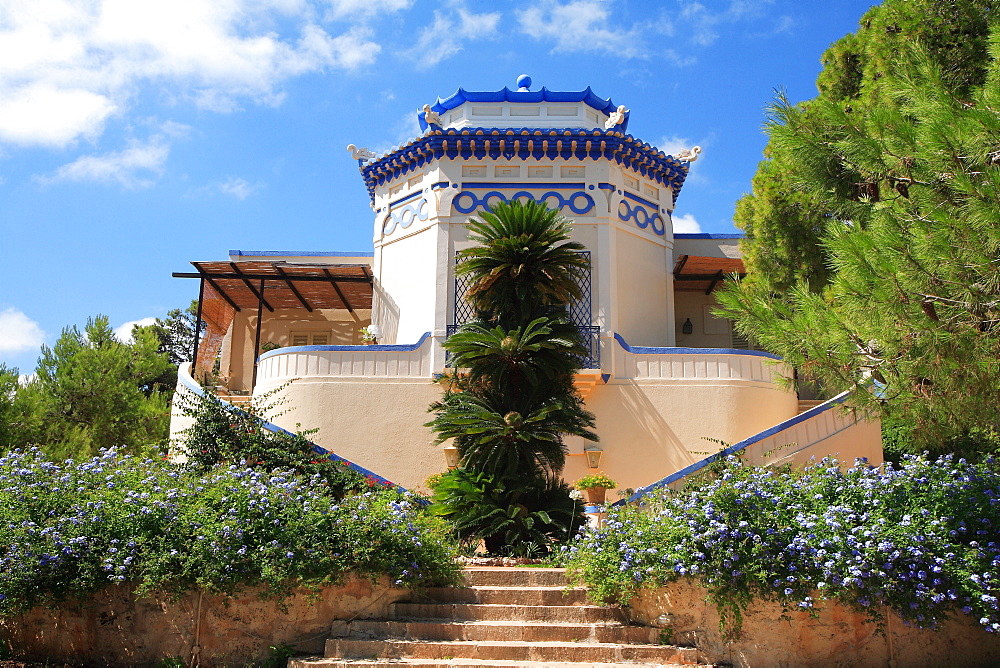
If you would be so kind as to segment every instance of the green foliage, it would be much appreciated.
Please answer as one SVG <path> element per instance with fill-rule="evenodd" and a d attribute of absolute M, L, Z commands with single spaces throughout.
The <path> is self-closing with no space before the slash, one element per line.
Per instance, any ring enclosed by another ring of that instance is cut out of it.
<path fill-rule="evenodd" d="M 310 432 L 292 433 L 265 429 L 265 416 L 272 415 L 279 406 L 272 400 L 277 389 L 238 409 L 207 394 L 186 396 L 178 402 L 180 410 L 195 421 L 185 432 L 181 445 L 188 458 L 188 465 L 204 473 L 219 465 L 235 464 L 265 471 L 277 468 L 294 470 L 301 475 L 318 478 L 324 482 L 329 493 L 341 497 L 350 492 L 365 491 L 375 483 L 349 468 L 346 463 L 333 461 L 317 450 L 307 437 Z"/>
<path fill-rule="evenodd" d="M 171 363 L 175 367 L 186 361 L 190 361 L 193 349 L 198 311 L 198 300 L 193 300 L 186 309 L 171 309 L 163 319 L 157 318 L 153 328 L 160 342 L 160 351 L 167 354 Z"/>
<path fill-rule="evenodd" d="M 463 325 L 445 343 L 455 372 L 442 379 L 445 394 L 428 409 L 436 415 L 427 425 L 436 432 L 437 444 L 452 439 L 468 476 L 448 479 L 447 510 L 441 512 L 487 541 L 488 551 L 547 550 L 559 522 L 552 519 L 550 503 L 563 503 L 553 485 L 565 462 L 564 434 L 596 440 L 593 415 L 586 411 L 572 381 L 585 350 L 578 330 L 566 314 L 569 301 L 580 296 L 576 281 L 589 266 L 580 244 L 570 241 L 570 224 L 555 212 L 531 200 L 499 203 L 469 223 L 469 238 L 478 245 L 460 251 L 456 274 L 471 278 L 467 296 L 476 311 L 477 320 Z M 482 487 L 488 483 L 492 489 L 487 496 Z"/>
<path fill-rule="evenodd" d="M 24 431 L 25 409 L 23 405 L 25 396 L 19 392 L 20 388 L 18 368 L 9 368 L 0 362 L 0 452 L 4 452 L 23 443 L 25 438 Z"/>
<path fill-rule="evenodd" d="M 288 644 L 269 645 L 269 650 L 270 654 L 266 660 L 261 664 L 261 668 L 285 668 L 290 658 L 296 655 L 296 650 Z"/>
<path fill-rule="evenodd" d="M 107 450 L 92 460 L 56 464 L 46 461 L 39 450 L 16 450 L 0 457 L 0 595 L 0 615 L 9 616 L 38 605 L 85 598 L 109 585 L 134 585 L 140 595 L 154 591 L 176 595 L 195 589 L 230 595 L 258 586 L 271 596 L 282 597 L 295 588 L 334 583 L 350 572 L 373 578 L 388 576 L 398 587 L 454 583 L 459 569 L 454 562 L 456 547 L 445 524 L 426 514 L 414 499 L 391 491 L 371 491 L 337 500 L 318 476 L 308 478 L 289 470 L 258 471 L 233 464 L 199 472 L 158 459 L 144 459 Z"/>
<path fill-rule="evenodd" d="M 712 481 L 684 493 L 661 491 L 647 498 L 644 506 L 634 504 L 612 509 L 602 529 L 589 531 L 566 552 L 572 580 L 587 585 L 590 595 L 601 601 L 626 603 L 643 588 L 655 588 L 685 576 L 707 589 L 726 626 L 737 630 L 744 612 L 756 600 L 778 601 L 788 610 L 813 611 L 825 599 L 836 600 L 881 623 L 887 607 L 908 622 L 923 627 L 933 626 L 960 610 L 994 633 L 1000 630 L 1000 503 L 1000 477 L 995 462 L 973 464 L 947 456 L 935 460 L 907 457 L 899 467 L 872 468 L 861 464 L 843 472 L 834 460 L 825 460 L 800 471 L 779 471 L 742 465 L 735 457 L 721 462 Z"/>
<path fill-rule="evenodd" d="M 1000 165 L 995 157 L 1000 138 L 997 46 L 988 53 L 990 26 L 997 22 L 997 2 L 978 0 L 888 1 L 865 14 L 860 31 L 830 47 L 819 83 L 821 96 L 796 107 L 780 97 L 770 111 L 768 155 L 754 180 L 754 193 L 741 201 L 737 223 L 747 231 L 744 247 L 748 278 L 717 293 L 725 315 L 735 319 L 739 330 L 833 392 L 851 389 L 857 406 L 911 429 L 898 443 L 914 449 L 946 449 L 975 430 L 1000 427 L 1000 326 L 1000 285 L 997 259 L 1000 255 Z"/>
<path fill-rule="evenodd" d="M 169 398 L 173 388 L 160 382 L 171 367 L 166 355 L 159 352 L 159 341 L 149 328 L 135 328 L 131 343 L 117 340 L 105 315 L 89 319 L 82 333 L 75 327 L 66 328 L 52 348 L 43 345 L 34 379 L 16 392 L 23 429 L 16 445 L 38 444 L 51 458 L 88 457 L 101 448 L 122 447 L 134 452 L 159 452 L 166 444 L 169 428 Z"/>
<path fill-rule="evenodd" d="M 530 480 L 525 483 L 498 480 L 469 469 L 459 468 L 443 474 L 434 489 L 434 502 L 430 509 L 433 514 L 449 519 L 454 523 L 456 535 L 467 545 L 474 547 L 480 540 L 484 540 L 488 554 L 508 556 L 538 556 L 548 553 L 554 542 L 565 542 L 585 521 L 581 510 L 569 496 L 569 487 L 561 480 L 551 479 L 541 486 Z"/>

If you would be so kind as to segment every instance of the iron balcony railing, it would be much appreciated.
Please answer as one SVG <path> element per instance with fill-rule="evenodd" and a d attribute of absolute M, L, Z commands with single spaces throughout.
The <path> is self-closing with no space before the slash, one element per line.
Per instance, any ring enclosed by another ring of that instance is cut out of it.
<path fill-rule="evenodd" d="M 600 369 L 600 327 L 592 324 L 592 280 L 590 269 L 578 278 L 581 297 L 568 305 L 568 312 L 573 323 L 578 327 L 584 347 L 589 352 L 580 359 L 580 367 L 584 369 Z M 474 319 L 474 310 L 465 298 L 469 285 L 469 277 L 455 276 L 453 300 L 453 323 L 447 326 L 447 335 L 450 336 L 458 330 L 459 326 Z M 591 255 L 589 251 L 580 252 L 589 262 Z"/>

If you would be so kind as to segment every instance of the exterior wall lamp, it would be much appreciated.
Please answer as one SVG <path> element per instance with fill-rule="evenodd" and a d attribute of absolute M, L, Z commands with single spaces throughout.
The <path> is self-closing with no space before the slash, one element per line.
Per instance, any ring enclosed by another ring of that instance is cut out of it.
<path fill-rule="evenodd" d="M 456 446 L 449 444 L 442 448 L 445 458 L 446 464 L 449 469 L 454 469 L 458 467 L 460 462 L 460 454 L 459 450 Z"/>
<path fill-rule="evenodd" d="M 686 319 L 682 326 L 681 330 L 683 335 L 689 335 L 693 333 L 693 325 L 690 318 L 686 318 Z"/>
<path fill-rule="evenodd" d="M 586 456 L 588 467 L 592 469 L 597 469 L 599 467 L 603 452 L 602 449 L 596 446 L 587 446 L 584 453 Z"/>

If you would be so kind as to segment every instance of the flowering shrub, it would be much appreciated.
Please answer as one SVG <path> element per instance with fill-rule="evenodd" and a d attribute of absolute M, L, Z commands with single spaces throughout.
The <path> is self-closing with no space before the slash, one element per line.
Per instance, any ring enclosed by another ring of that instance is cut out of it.
<path fill-rule="evenodd" d="M 0 457 L 0 616 L 72 597 L 82 598 L 109 584 L 135 584 L 139 595 L 153 591 L 176 594 L 195 588 L 229 595 L 255 585 L 280 598 L 294 587 L 316 587 L 352 572 L 371 577 L 386 575 L 399 587 L 451 582 L 456 577 L 455 546 L 442 522 L 426 515 L 410 497 L 387 490 L 373 490 L 339 499 L 325 492 L 322 480 L 278 469 L 268 472 L 231 465 L 197 473 L 163 461 L 146 460 L 106 450 L 90 461 L 51 463 L 36 449 L 12 451 Z"/>
<path fill-rule="evenodd" d="M 572 486 L 578 490 L 585 490 L 597 488 L 613 489 L 617 487 L 617 483 L 603 472 L 597 472 L 585 476 L 577 480 Z"/>
<path fill-rule="evenodd" d="M 364 491 L 376 485 L 376 481 L 349 468 L 345 462 L 336 462 L 317 452 L 313 443 L 306 437 L 316 430 L 293 434 L 282 431 L 272 431 L 265 427 L 265 414 L 280 415 L 281 401 L 276 399 L 272 390 L 239 409 L 217 399 L 213 395 L 183 396 L 176 402 L 183 413 L 193 419 L 193 425 L 184 431 L 183 446 L 188 466 L 204 473 L 220 465 L 236 464 L 268 472 L 276 468 L 294 470 L 297 474 L 312 477 L 319 476 L 329 494 L 339 497 L 349 493 Z"/>
<path fill-rule="evenodd" d="M 1000 632 L 1000 477 L 995 462 L 973 464 L 947 456 L 934 461 L 910 456 L 898 467 L 876 469 L 862 464 L 843 472 L 828 458 L 801 471 L 780 471 L 744 466 L 732 457 L 720 465 L 715 479 L 696 491 L 655 493 L 644 505 L 612 509 L 603 528 L 585 533 L 567 551 L 571 577 L 591 588 L 591 595 L 602 601 L 628 602 L 641 587 L 656 587 L 685 575 L 704 585 L 726 624 L 739 628 L 743 610 L 755 599 L 780 601 L 787 609 L 813 610 L 819 599 L 834 599 L 868 615 L 870 619 L 882 624 L 887 606 L 909 623 L 931 628 L 957 608 L 970 615 L 989 631 Z"/>

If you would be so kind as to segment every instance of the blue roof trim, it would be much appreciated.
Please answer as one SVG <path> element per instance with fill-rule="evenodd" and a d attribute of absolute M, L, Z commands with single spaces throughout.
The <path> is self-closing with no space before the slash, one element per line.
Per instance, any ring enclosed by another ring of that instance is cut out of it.
<path fill-rule="evenodd" d="M 395 345 L 328 345 L 292 346 L 279 348 L 262 353 L 258 358 L 258 362 L 278 354 L 305 352 L 343 351 L 364 352 L 389 351 L 402 352 L 413 352 L 420 348 L 430 336 L 431 332 L 425 332 L 415 344 Z"/>
<path fill-rule="evenodd" d="M 544 87 L 537 91 L 512 90 L 506 87 L 497 91 L 468 91 L 461 87 L 452 95 L 444 99 L 439 98 L 430 108 L 434 111 L 440 113 L 452 110 L 467 102 L 480 103 L 508 102 L 534 104 L 542 102 L 572 103 L 583 102 L 592 108 L 609 116 L 617 107 L 610 98 L 602 100 L 589 86 L 582 91 L 553 91 Z M 422 130 L 426 130 L 428 126 L 421 111 L 418 118 Z M 626 111 L 625 118 L 619 127 L 624 131 L 628 123 L 630 112 Z"/>
<path fill-rule="evenodd" d="M 421 190 L 405 196 L 389 203 L 389 209 L 396 207 L 398 205 L 414 199 L 423 195 L 423 191 Z"/>
<path fill-rule="evenodd" d="M 329 251 L 330 252 L 318 251 L 286 251 L 282 250 L 268 251 L 246 251 L 232 249 L 227 252 L 232 256 L 256 257 L 265 256 L 328 257 L 374 257 L 373 251 L 359 252 Z"/>
<path fill-rule="evenodd" d="M 745 237 L 745 235 L 741 233 L 734 234 L 730 233 L 721 234 L 711 233 L 677 233 L 673 236 L 677 239 L 741 239 Z"/>
<path fill-rule="evenodd" d="M 310 441 L 313 452 L 323 455 L 335 462 L 343 462 L 347 467 L 385 487 L 393 487 L 401 493 L 409 493 L 407 489 L 375 473 L 325 449 Z M 186 373 L 179 373 L 178 378 L 185 387 L 198 395 L 210 397 L 224 405 L 226 409 L 242 415 L 247 415 L 245 411 L 213 395 L 207 393 Z M 294 436 L 295 434 L 268 421 L 262 420 L 261 426 L 269 431 Z M 428 501 L 417 496 L 416 501 L 424 505 L 430 505 Z"/>
<path fill-rule="evenodd" d="M 462 128 L 443 130 L 434 130 L 361 167 L 361 173 L 373 205 L 376 187 L 440 160 L 570 160 L 574 161 L 605 160 L 635 171 L 644 178 L 671 189 L 675 202 L 689 173 L 690 162 L 678 159 L 651 145 L 615 129 L 553 128 Z"/>
<path fill-rule="evenodd" d="M 659 205 L 641 197 L 627 191 L 623 191 L 623 196 L 629 199 L 631 199 L 654 209 L 655 210 L 661 207 Z"/>
<path fill-rule="evenodd" d="M 829 410 L 842 403 L 849 397 L 851 391 L 846 391 L 815 407 L 735 444 L 723 450 L 678 471 L 652 484 L 639 489 L 630 497 L 614 503 L 615 507 L 639 500 L 654 490 L 671 484 L 706 467 L 711 463 L 745 449 L 751 445 Z"/>
<path fill-rule="evenodd" d="M 536 183 L 529 182 L 515 183 L 511 182 L 501 183 L 475 182 L 461 182 L 462 189 L 573 189 L 583 189 L 587 185 L 584 183 L 565 183 L 561 182 L 553 183 L 544 183 L 540 182 Z"/>
<path fill-rule="evenodd" d="M 619 333 L 615 333 L 614 338 L 627 352 L 638 354 L 722 354 L 764 357 L 781 361 L 781 357 L 777 355 L 763 351 L 717 348 L 658 347 L 630 346 Z"/>

